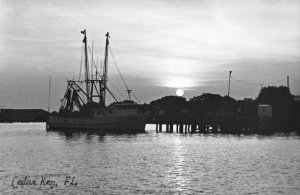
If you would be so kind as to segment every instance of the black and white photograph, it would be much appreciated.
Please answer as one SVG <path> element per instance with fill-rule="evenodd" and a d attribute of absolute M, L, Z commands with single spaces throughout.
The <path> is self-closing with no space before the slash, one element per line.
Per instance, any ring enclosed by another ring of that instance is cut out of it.
<path fill-rule="evenodd" d="M 217 194 L 221 195 L 260 194 L 300 194 L 300 1 L 296 0 L 0 0 L 0 194 L 78 194 L 123 195 L 146 194 Z"/>

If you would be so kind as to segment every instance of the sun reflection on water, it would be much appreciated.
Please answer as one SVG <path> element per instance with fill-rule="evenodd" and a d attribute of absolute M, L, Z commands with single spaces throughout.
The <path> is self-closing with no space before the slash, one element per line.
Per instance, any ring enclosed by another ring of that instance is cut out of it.
<path fill-rule="evenodd" d="M 188 162 L 186 157 L 187 155 L 186 150 L 187 149 L 183 147 L 182 142 L 178 137 L 174 137 L 174 144 L 173 149 L 169 156 L 170 160 L 169 165 L 166 170 L 166 175 L 165 184 L 172 187 L 172 188 L 178 192 L 182 192 L 186 190 L 190 183 L 190 180 L 188 168 Z"/>

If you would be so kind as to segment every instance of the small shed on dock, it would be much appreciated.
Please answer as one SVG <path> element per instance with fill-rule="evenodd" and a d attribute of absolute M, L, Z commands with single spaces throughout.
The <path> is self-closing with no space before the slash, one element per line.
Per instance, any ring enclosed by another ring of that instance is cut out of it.
<path fill-rule="evenodd" d="M 258 117 L 272 117 L 272 106 L 267 104 L 262 104 L 258 105 Z"/>

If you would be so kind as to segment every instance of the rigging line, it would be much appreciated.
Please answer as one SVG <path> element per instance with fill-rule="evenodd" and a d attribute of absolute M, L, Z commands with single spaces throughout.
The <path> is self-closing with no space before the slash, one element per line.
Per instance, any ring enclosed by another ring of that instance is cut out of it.
<path fill-rule="evenodd" d="M 111 47 L 109 47 L 113 60 L 119 74 L 127 90 L 129 90 L 129 88 L 124 79 L 119 69 L 118 64 L 117 64 L 113 53 Z"/>
<path fill-rule="evenodd" d="M 142 102 L 132 93 L 133 97 L 140 103 Z"/>
<path fill-rule="evenodd" d="M 106 89 L 114 99 L 118 102 L 118 99 L 120 102 L 120 98 L 119 98 L 112 92 L 107 88 Z"/>
<path fill-rule="evenodd" d="M 126 98 L 114 84 L 110 81 L 107 82 L 119 93 L 120 97 L 121 95 L 125 100 Z"/>
<path fill-rule="evenodd" d="M 116 94 L 111 91 L 109 93 L 111 94 L 116 101 L 121 101 L 121 97 L 120 99 L 117 95 L 116 97 Z"/>
<path fill-rule="evenodd" d="M 98 70 L 94 60 L 92 58 L 92 66 L 93 64 L 96 70 L 97 73 L 98 71 Z M 90 55 L 92 55 L 91 49 L 90 48 L 88 44 L 88 47 Z M 93 74 L 93 73 L 92 72 L 92 74 Z"/>
<path fill-rule="evenodd" d="M 82 43 L 81 55 L 80 68 L 79 79 L 80 81 L 81 76 L 82 66 L 83 60 L 83 56 L 84 44 Z"/>
<path fill-rule="evenodd" d="M 94 60 L 92 58 L 92 63 L 96 69 L 96 72 L 97 70 L 98 72 L 97 67 Z M 88 47 L 90 55 L 92 55 L 91 49 L 90 48 L 88 44 Z"/>
<path fill-rule="evenodd" d="M 103 71 L 103 62 L 104 61 L 100 60 L 100 75 L 102 75 Z"/>

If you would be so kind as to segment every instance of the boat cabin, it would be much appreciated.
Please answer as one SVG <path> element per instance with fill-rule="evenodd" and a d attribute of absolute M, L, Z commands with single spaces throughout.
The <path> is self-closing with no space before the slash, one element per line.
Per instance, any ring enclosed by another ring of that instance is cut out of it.
<path fill-rule="evenodd" d="M 99 117 L 108 116 L 125 115 L 131 115 L 136 114 L 138 113 L 138 109 L 140 105 L 132 101 L 122 101 L 124 102 L 119 102 L 113 103 L 104 109 L 100 109 L 94 110 L 94 116 L 95 118 Z"/>

